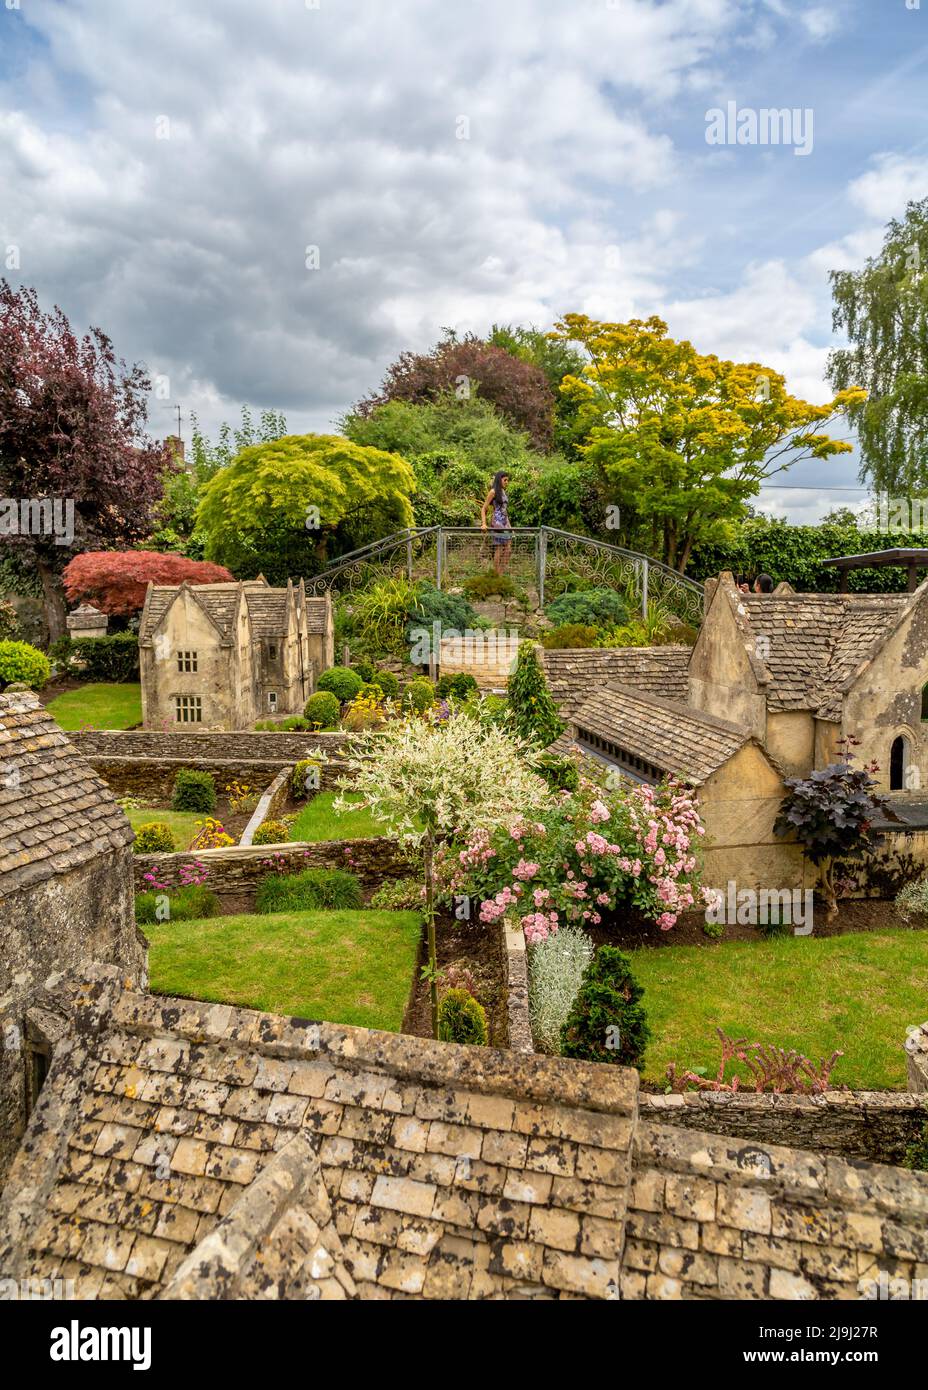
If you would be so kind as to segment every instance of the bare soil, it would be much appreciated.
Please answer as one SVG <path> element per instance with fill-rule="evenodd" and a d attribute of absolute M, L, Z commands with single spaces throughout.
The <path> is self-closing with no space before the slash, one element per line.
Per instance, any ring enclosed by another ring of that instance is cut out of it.
<path fill-rule="evenodd" d="M 633 914 L 614 914 L 589 931 L 596 943 L 613 945 L 629 951 L 643 947 L 696 946 L 711 948 L 728 941 L 756 941 L 764 935 L 757 925 L 724 924 L 722 936 L 715 938 L 705 935 L 705 916 L 700 910 L 682 914 L 675 928 L 665 931 Z M 850 899 L 840 902 L 838 914 L 830 923 L 826 921 L 826 907 L 817 897 L 813 905 L 813 936 L 821 938 L 856 932 L 882 932 L 895 929 L 928 930 L 928 919 L 916 918 L 905 921 L 891 899 Z"/>
<path fill-rule="evenodd" d="M 461 922 L 451 915 L 443 915 L 436 921 L 436 947 L 439 970 L 453 965 L 469 969 L 474 979 L 474 994 L 486 1010 L 491 1046 L 504 1047 L 506 1034 L 505 1015 L 505 992 L 503 986 L 497 928 L 485 924 Z M 427 959 L 426 929 L 423 923 L 423 936 L 415 973 L 415 987 L 404 1020 L 403 1033 L 428 1038 L 432 1037 L 430 993 L 428 985 L 420 979 L 421 966 Z"/>

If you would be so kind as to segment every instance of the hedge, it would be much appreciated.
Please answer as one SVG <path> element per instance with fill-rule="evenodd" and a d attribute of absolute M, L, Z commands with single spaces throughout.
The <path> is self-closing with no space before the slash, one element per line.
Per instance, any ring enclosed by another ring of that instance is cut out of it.
<path fill-rule="evenodd" d="M 799 526 L 750 518 L 741 524 L 732 539 L 721 543 L 703 544 L 694 549 L 686 577 L 701 581 L 717 575 L 723 570 L 732 570 L 737 578 L 753 579 L 759 573 L 768 573 L 776 583 L 787 581 L 799 592 L 838 592 L 841 574 L 835 567 L 822 567 L 823 559 L 900 548 L 928 548 L 928 534 L 920 532 L 891 532 L 859 529 L 841 525 Z M 849 591 L 873 593 L 906 592 L 907 573 L 904 567 L 852 569 L 849 574 Z"/>

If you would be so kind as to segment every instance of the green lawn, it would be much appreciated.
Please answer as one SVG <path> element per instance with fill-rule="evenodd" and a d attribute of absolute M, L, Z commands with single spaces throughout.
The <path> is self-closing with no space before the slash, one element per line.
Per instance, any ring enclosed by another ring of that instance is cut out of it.
<path fill-rule="evenodd" d="M 155 992 L 227 1003 L 287 1015 L 399 1032 L 412 983 L 421 925 L 420 913 L 361 910 L 248 915 L 145 926 L 150 943 L 151 990 Z"/>
<path fill-rule="evenodd" d="M 832 1073 L 835 1084 L 858 1089 L 906 1088 L 904 1044 L 906 1028 L 928 1018 L 928 933 L 900 931 L 876 935 L 863 932 L 822 939 L 787 937 L 757 942 L 732 942 L 713 947 L 664 947 L 630 951 L 635 976 L 644 989 L 644 1003 L 654 1037 L 646 1055 L 644 1078 L 663 1082 L 668 1062 L 677 1061 L 678 1068 L 703 1066 L 714 1077 L 719 1055 L 716 1025 L 730 1037 L 797 1048 L 817 1062 L 839 1048 L 845 1052 Z"/>
<path fill-rule="evenodd" d="M 158 808 L 129 809 L 125 812 L 134 830 L 141 825 L 154 822 L 167 824 L 174 834 L 176 849 L 182 851 L 187 849 L 196 832 L 196 822 L 202 823 L 208 818 L 207 813 L 182 811 L 164 810 Z"/>
<path fill-rule="evenodd" d="M 290 841 L 312 842 L 358 838 L 372 838 L 389 833 L 386 825 L 372 816 L 368 810 L 347 811 L 339 814 L 334 810 L 334 803 L 340 793 L 332 791 L 318 793 L 312 797 L 298 815 L 290 830 Z M 357 801 L 357 797 L 347 794 L 346 801 Z"/>
<path fill-rule="evenodd" d="M 99 729 L 126 729 L 140 724 L 142 719 L 140 685 L 136 683 L 91 683 L 66 692 L 49 702 L 46 708 L 64 731 L 77 731 L 87 724 Z"/>

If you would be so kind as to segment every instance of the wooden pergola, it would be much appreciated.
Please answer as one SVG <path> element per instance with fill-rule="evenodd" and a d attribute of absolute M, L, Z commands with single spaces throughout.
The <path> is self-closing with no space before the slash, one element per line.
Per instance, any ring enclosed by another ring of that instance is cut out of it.
<path fill-rule="evenodd" d="M 917 570 L 928 570 L 928 548 L 896 548 L 878 552 L 832 558 L 822 561 L 822 565 L 835 567 L 840 570 L 840 593 L 848 593 L 848 578 L 850 570 L 863 568 L 900 567 L 907 569 L 907 592 L 913 593 L 918 585 Z"/>

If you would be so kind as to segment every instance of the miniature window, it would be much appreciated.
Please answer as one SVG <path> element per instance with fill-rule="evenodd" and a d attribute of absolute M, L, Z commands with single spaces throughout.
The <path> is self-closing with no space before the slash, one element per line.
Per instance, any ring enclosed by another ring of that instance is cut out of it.
<path fill-rule="evenodd" d="M 928 682 L 923 686 L 921 698 L 921 718 L 923 721 L 928 720 Z"/>
<path fill-rule="evenodd" d="M 197 651 L 187 651 L 178 651 L 178 670 L 181 672 L 197 672 L 198 668 L 198 655 Z"/>
<path fill-rule="evenodd" d="M 278 698 L 277 693 L 272 691 L 273 692 L 268 692 L 268 706 L 271 711 L 276 711 L 278 706 Z"/>
<path fill-rule="evenodd" d="M 176 721 L 180 723 L 202 722 L 202 701 L 200 696 L 175 696 Z"/>
<path fill-rule="evenodd" d="M 269 645 L 269 660 L 277 660 L 277 646 L 273 644 Z"/>
<path fill-rule="evenodd" d="M 890 755 L 890 790 L 903 790 L 905 786 L 907 758 L 907 744 L 904 736 L 900 735 L 895 738 L 891 746 Z"/>

